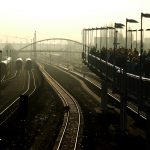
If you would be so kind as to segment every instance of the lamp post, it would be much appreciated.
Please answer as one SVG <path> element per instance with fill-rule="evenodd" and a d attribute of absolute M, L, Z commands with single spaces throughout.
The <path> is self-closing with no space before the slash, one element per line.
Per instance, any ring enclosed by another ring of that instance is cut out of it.
<path fill-rule="evenodd" d="M 137 28 L 136 30 L 132 30 L 136 32 L 136 51 L 137 49 Z"/>
<path fill-rule="evenodd" d="M 145 18 L 150 18 L 150 14 L 147 13 L 145 15 L 144 13 L 141 13 L 141 29 L 140 30 L 141 30 L 141 46 L 140 46 L 140 56 L 141 56 L 140 58 L 140 64 L 143 63 L 141 62 L 141 58 L 143 53 L 143 32 L 142 31 L 143 31 L 143 17 L 145 17 Z M 143 72 L 140 73 L 140 75 L 142 75 L 141 73 Z M 141 65 L 140 65 L 141 66 Z M 141 71 L 142 71 L 142 70 Z"/>
<path fill-rule="evenodd" d="M 125 47 L 127 51 L 127 24 L 130 23 L 137 23 L 139 22 L 133 19 L 127 19 L 126 17 L 126 38 Z"/>
<path fill-rule="evenodd" d="M 120 44 L 116 42 L 118 42 L 117 37 L 117 33 L 119 32 L 115 29 L 123 29 L 124 25 L 125 24 L 119 23 L 115 23 L 114 26 L 114 55 L 115 57 L 115 50 L 117 49 L 117 45 Z M 115 59 L 116 58 L 114 58 L 114 59 Z"/>
<path fill-rule="evenodd" d="M 135 30 L 128 30 L 128 32 L 131 32 L 131 51 L 132 49 L 132 33 L 135 32 L 136 32 L 136 51 L 137 49 L 137 29 Z"/>
<path fill-rule="evenodd" d="M 148 18 L 150 18 L 150 14 L 146 13 L 147 14 L 141 13 L 141 38 L 140 53 L 140 86 L 139 90 L 140 90 L 139 100 L 140 104 L 142 101 L 142 97 L 143 99 L 141 92 L 142 94 L 142 89 L 143 91 L 142 86 L 142 73 L 143 75 L 142 66 L 142 61 L 143 47 L 143 36 L 142 32 L 143 28 L 143 22 L 142 21 L 143 17 Z M 146 105 L 147 109 L 146 111 L 147 115 L 147 123 L 148 121 L 147 126 L 148 126 L 147 133 L 147 149 L 150 149 L 150 126 L 149 128 L 150 124 L 150 105 L 148 101 Z"/>
<path fill-rule="evenodd" d="M 103 109 L 105 110 L 107 107 L 107 95 L 108 87 L 107 83 L 108 77 L 107 78 L 108 72 L 108 49 L 107 48 L 108 44 L 108 40 L 107 42 L 108 38 L 108 30 L 114 29 L 114 27 L 105 27 L 103 28 L 99 28 L 102 30 L 106 30 L 106 53 L 105 51 L 106 55 L 106 58 L 105 63 L 106 61 L 105 66 L 105 77 L 103 81 L 102 82 L 102 93 L 103 97 L 102 95 L 102 100 L 101 104 Z"/>
<path fill-rule="evenodd" d="M 100 28 L 100 51 L 101 53 L 102 41 L 102 30 Z M 101 58 L 101 57 L 100 56 L 100 58 Z"/>
<path fill-rule="evenodd" d="M 95 46 L 96 44 L 95 48 L 96 46 L 96 52 L 97 50 L 97 32 L 98 28 L 96 26 L 96 40 L 95 38 L 96 42 Z"/>
<path fill-rule="evenodd" d="M 91 43 L 91 38 L 92 32 L 92 28 L 89 28 L 89 53 L 90 55 Z"/>
<path fill-rule="evenodd" d="M 141 34 L 141 40 L 140 44 L 141 42 L 140 47 L 140 79 L 141 83 L 140 86 L 142 83 L 142 73 L 143 75 L 142 66 L 142 61 L 143 47 L 143 31 L 142 33 L 143 29 L 143 17 L 148 18 L 150 18 L 150 14 L 146 13 L 147 14 L 141 13 L 141 30 L 140 28 Z M 142 96 L 142 95 L 141 94 L 141 96 Z"/>
<path fill-rule="evenodd" d="M 82 48 L 82 61 L 84 61 L 84 51 L 85 53 L 84 48 L 84 43 L 85 45 L 84 41 L 85 43 L 84 37 L 85 39 L 84 35 L 84 31 L 85 31 L 83 28 L 82 33 L 82 45 L 83 43 Z"/>
<path fill-rule="evenodd" d="M 127 50 L 127 27 L 128 23 L 138 23 L 136 20 L 132 19 L 127 19 L 126 17 L 126 33 L 125 48 L 125 60 L 123 70 L 123 87 L 121 95 L 121 105 L 120 110 L 121 108 L 120 113 L 121 113 L 120 117 L 121 115 L 120 122 L 120 127 L 123 132 L 126 131 L 127 127 L 127 114 L 126 110 L 127 102 L 127 73 L 126 75 L 127 71 L 127 63 L 126 63 L 128 51 Z"/>
<path fill-rule="evenodd" d="M 108 30 L 114 30 L 116 28 L 112 27 L 107 27 L 106 30 L 106 67 L 108 64 Z M 106 69 L 106 76 L 107 78 L 108 71 L 107 67 L 108 68 L 107 66 Z"/>
<path fill-rule="evenodd" d="M 12 65 L 13 61 L 12 63 L 13 60 L 12 55 L 12 51 L 14 50 L 10 49 L 10 56 L 12 61 L 10 63 L 10 73 L 12 73 Z"/>
<path fill-rule="evenodd" d="M 90 29 L 88 29 L 90 28 L 86 29 L 86 33 L 87 31 L 86 36 L 87 48 L 86 53 L 87 53 L 86 57 L 85 62 L 88 61 L 89 55 L 89 40 L 90 42 L 89 37 L 90 37 L 89 34 Z"/>
<path fill-rule="evenodd" d="M 120 28 L 121 30 L 124 26 L 124 24 L 120 23 L 115 23 L 114 26 L 115 30 L 114 31 L 114 53 L 113 51 L 114 55 L 113 61 L 114 69 L 114 77 L 113 75 L 114 84 L 113 85 L 114 87 L 113 87 L 115 91 L 115 73 L 116 71 L 115 70 L 115 66 L 116 62 L 115 64 L 116 55 L 115 52 L 116 54 L 117 44 L 118 44 L 117 41 L 117 35 L 118 31 L 115 29 Z M 126 128 L 126 123 L 127 123 L 125 107 L 126 105 L 125 104 L 125 100 L 122 99 L 121 101 L 120 110 L 120 115 L 121 113 L 120 118 L 120 127 L 122 131 L 123 129 L 123 132 Z"/>
<path fill-rule="evenodd" d="M 87 51 L 86 53 L 87 49 L 86 51 L 87 47 L 87 29 L 85 29 L 85 36 L 84 34 L 85 38 L 85 51 L 84 58 L 85 56 L 84 60 L 85 58 L 85 64 L 86 62 L 86 55 Z"/>
<path fill-rule="evenodd" d="M 142 89 L 143 91 L 142 86 L 142 79 L 143 71 L 142 66 L 142 62 L 143 48 L 143 32 L 141 31 L 145 31 L 143 29 L 143 17 L 148 18 L 150 18 L 150 14 L 146 13 L 147 14 L 141 13 L 141 29 L 140 30 L 141 34 L 140 49 L 140 78 L 139 82 L 140 80 L 139 93 L 140 93 L 139 96 L 139 107 L 142 101 Z M 140 111 L 139 108 L 138 111 Z"/>
<path fill-rule="evenodd" d="M 119 44 L 117 39 L 117 35 L 118 31 L 115 29 L 122 29 L 124 26 L 124 24 L 120 23 L 115 23 L 114 26 L 114 44 L 113 42 L 114 46 L 113 55 L 113 59 L 114 73 L 114 82 L 115 80 L 115 65 L 116 63 L 115 64 L 116 57 L 116 53 L 117 45 Z M 115 84 L 114 87 L 115 89 Z"/>
<path fill-rule="evenodd" d="M 87 29 L 88 33 L 88 59 L 87 62 L 89 59 L 89 33 L 90 29 Z"/>
<path fill-rule="evenodd" d="M 115 29 L 122 29 L 124 26 L 124 24 L 120 23 L 114 23 L 114 41 L 113 45 L 114 43 L 113 56 L 113 64 L 115 68 L 115 58 L 116 60 L 115 55 L 116 52 L 117 46 L 119 43 L 118 42 L 117 35 L 118 31 Z"/>
<path fill-rule="evenodd" d="M 83 29 L 82 32 L 82 41 L 83 45 L 82 58 L 82 62 L 84 62 L 84 58 L 85 48 L 85 29 Z"/>
<path fill-rule="evenodd" d="M 106 30 L 108 28 L 104 27 L 99 27 L 101 28 L 97 28 L 95 29 L 100 30 L 100 46 L 99 44 L 100 48 L 100 51 L 98 52 L 101 52 L 102 44 L 102 30 Z M 100 58 L 101 60 L 101 55 Z"/>
<path fill-rule="evenodd" d="M 105 28 L 106 32 L 106 67 L 108 63 L 108 30 L 112 30 L 113 29 L 114 31 L 114 27 L 107 27 Z M 106 78 L 107 76 L 107 68 L 106 70 Z"/>
<path fill-rule="evenodd" d="M 142 28 L 142 30 L 143 34 L 142 32 L 143 36 L 144 36 L 144 30 Z M 139 54 L 141 50 L 141 49 L 140 45 L 139 48 Z M 141 33 L 141 29 L 137 30 Z"/>
<path fill-rule="evenodd" d="M 150 31 L 150 28 L 149 28 L 147 29 L 146 30 L 146 31 Z"/>
<path fill-rule="evenodd" d="M 132 50 L 132 30 L 128 30 L 128 32 L 131 32 L 131 52 Z"/>
<path fill-rule="evenodd" d="M 108 38 L 107 34 L 108 34 L 108 30 L 114 30 L 116 28 L 112 27 L 107 27 L 107 28 L 106 32 L 107 30 L 106 34 L 106 37 L 107 41 L 106 39 L 107 43 L 106 48 L 108 47 Z"/>
<path fill-rule="evenodd" d="M 141 30 L 140 28 L 139 30 L 136 30 L 141 32 L 142 30 L 142 37 L 144 37 L 144 29 Z M 148 29 L 145 29 L 145 31 L 150 31 L 149 27 Z M 144 45 L 144 44 L 143 43 L 143 45 Z M 140 52 L 141 54 L 141 51 Z"/>

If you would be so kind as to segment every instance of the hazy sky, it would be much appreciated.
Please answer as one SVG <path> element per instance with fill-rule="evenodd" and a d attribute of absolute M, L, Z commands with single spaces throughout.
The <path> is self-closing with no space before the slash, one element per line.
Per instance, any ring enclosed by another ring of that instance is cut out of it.
<path fill-rule="evenodd" d="M 150 13 L 150 0 L 90 0 L 5 0 L 1 0 L 0 7 L 0 40 L 4 41 L 6 39 L 6 35 L 8 35 L 8 41 L 12 36 L 23 37 L 28 38 L 29 41 L 33 36 L 35 29 L 37 32 L 37 37 L 40 41 L 40 39 L 55 37 L 61 37 L 68 38 L 80 41 L 81 39 L 81 31 L 83 28 L 96 27 L 100 27 L 106 24 L 118 22 L 125 24 L 125 18 L 132 18 L 140 21 L 140 12 L 146 13 Z M 144 19 L 143 20 L 144 24 L 144 28 L 150 28 L 150 19 Z M 139 29 L 141 24 L 135 25 L 131 24 L 132 29 Z"/>

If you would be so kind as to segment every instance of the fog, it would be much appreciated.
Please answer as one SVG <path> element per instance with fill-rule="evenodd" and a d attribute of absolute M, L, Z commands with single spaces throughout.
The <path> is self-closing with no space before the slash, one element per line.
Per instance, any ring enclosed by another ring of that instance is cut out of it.
<path fill-rule="evenodd" d="M 125 24 L 125 18 L 132 18 L 138 20 L 140 23 L 140 14 L 141 12 L 145 13 L 149 13 L 150 0 L 107 0 L 103 1 L 97 0 L 65 0 L 37 0 L 39 1 L 31 0 L 21 0 L 23 1 L 15 0 L 12 1 L 6 0 L 5 1 L 1 1 L 0 18 L 1 25 L 0 40 L 2 43 L 7 41 L 10 42 L 26 42 L 26 41 L 30 42 L 33 37 L 34 31 L 37 30 L 37 37 L 39 40 L 42 39 L 56 37 L 60 37 L 72 39 L 79 41 L 83 40 L 82 39 L 81 34 L 82 29 L 85 28 L 96 27 L 100 27 L 109 24 L 109 23 L 120 22 Z M 150 23 L 150 19 L 143 19 L 144 28 L 149 28 Z M 140 24 L 136 25 L 130 25 L 132 29 L 140 29 Z M 145 35 L 147 37 L 150 35 L 146 32 Z"/>

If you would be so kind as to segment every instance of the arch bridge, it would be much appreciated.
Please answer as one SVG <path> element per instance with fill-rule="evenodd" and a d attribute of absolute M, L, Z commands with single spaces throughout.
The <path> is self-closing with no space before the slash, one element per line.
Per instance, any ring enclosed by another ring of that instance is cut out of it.
<path fill-rule="evenodd" d="M 83 44 L 82 42 L 81 44 L 81 42 L 70 39 L 64 38 L 48 38 L 50 39 L 45 39 L 37 41 L 34 42 L 27 45 L 23 47 L 18 50 L 20 52 L 18 53 L 23 52 L 35 52 L 36 50 L 37 54 L 39 52 L 49 52 L 50 49 L 51 51 L 52 52 L 67 52 L 68 50 L 68 49 L 73 51 L 71 52 L 80 53 L 82 52 Z"/>
<path fill-rule="evenodd" d="M 45 39 L 37 41 L 35 39 L 34 42 L 27 45 L 19 49 L 18 50 L 19 55 L 24 56 L 24 55 L 28 57 L 34 58 L 35 60 L 41 58 L 43 55 L 43 58 L 46 58 L 52 61 L 52 60 L 56 59 L 56 55 L 57 57 L 59 56 L 63 58 L 65 61 L 65 59 L 69 61 L 70 58 L 70 62 L 73 58 L 75 60 L 73 61 L 78 61 L 80 58 L 80 61 L 82 61 L 81 56 L 82 58 L 83 46 L 85 46 L 81 42 L 70 39 L 64 38 L 48 38 L 50 39 Z"/>

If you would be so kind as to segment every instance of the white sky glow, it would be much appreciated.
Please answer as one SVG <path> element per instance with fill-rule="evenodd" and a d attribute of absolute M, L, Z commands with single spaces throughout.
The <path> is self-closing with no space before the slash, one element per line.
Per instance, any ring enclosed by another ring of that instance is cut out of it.
<path fill-rule="evenodd" d="M 8 35 L 8 38 L 11 34 L 13 36 L 28 37 L 32 38 L 35 30 L 37 31 L 37 38 L 40 39 L 54 37 L 59 37 L 70 38 L 76 40 L 81 41 L 81 32 L 83 28 L 95 27 L 99 27 L 110 23 L 119 22 L 125 24 L 125 19 L 128 18 L 136 19 L 140 22 L 140 12 L 146 13 L 150 13 L 150 9 L 149 8 L 150 4 L 150 0 L 5 0 L 1 2 L 0 15 L 0 37 L 2 40 L 2 35 Z M 150 28 L 150 19 L 144 19 L 144 28 Z M 140 24 L 131 24 L 131 28 L 136 29 L 140 28 Z"/>

